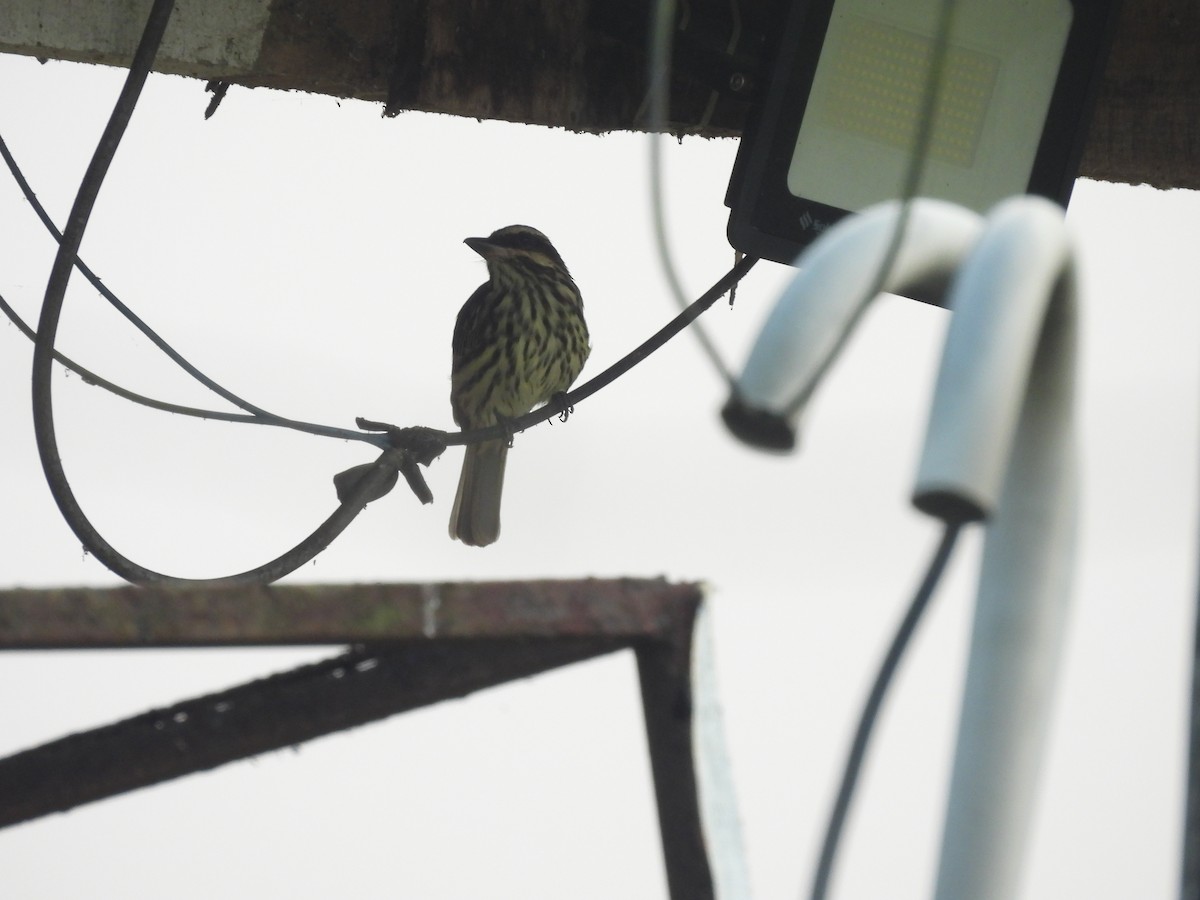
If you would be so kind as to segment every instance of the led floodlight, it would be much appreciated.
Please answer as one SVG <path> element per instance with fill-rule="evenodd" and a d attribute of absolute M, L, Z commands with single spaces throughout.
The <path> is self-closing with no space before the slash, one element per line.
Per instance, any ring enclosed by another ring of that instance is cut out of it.
<path fill-rule="evenodd" d="M 787 264 L 823 230 L 849 213 L 901 195 L 923 107 L 941 0 L 797 0 L 787 21 L 764 102 L 745 131 L 726 200 L 731 209 L 729 237 L 735 248 Z M 1103 72 L 1117 0 L 958 0 L 942 69 L 926 162 L 917 195 L 945 199 L 983 213 L 1004 197 L 1028 192 L 1067 204 L 1086 136 L 1091 100 Z"/>

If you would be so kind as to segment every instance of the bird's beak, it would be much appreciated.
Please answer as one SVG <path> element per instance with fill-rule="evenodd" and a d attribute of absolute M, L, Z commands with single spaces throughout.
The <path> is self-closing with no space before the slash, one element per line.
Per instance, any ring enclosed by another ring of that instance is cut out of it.
<path fill-rule="evenodd" d="M 489 258 L 494 248 L 490 241 L 486 238 L 478 237 L 469 237 L 464 240 L 465 244 L 485 259 Z"/>

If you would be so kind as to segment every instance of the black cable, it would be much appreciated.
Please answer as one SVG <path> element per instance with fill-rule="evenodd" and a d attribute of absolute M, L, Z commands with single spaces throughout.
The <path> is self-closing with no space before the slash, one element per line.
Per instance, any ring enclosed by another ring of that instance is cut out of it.
<path fill-rule="evenodd" d="M 964 522 L 946 522 L 941 539 L 923 579 L 899 625 L 880 667 L 862 710 L 827 826 L 810 895 L 811 900 L 823 900 L 827 895 L 835 857 L 846 821 L 851 800 L 860 775 L 870 738 L 888 688 L 892 683 L 904 653 L 943 574 Z"/>
<path fill-rule="evenodd" d="M 354 467 L 353 487 L 337 510 L 303 542 L 274 560 L 238 575 L 209 579 L 183 579 L 157 573 L 130 561 L 109 545 L 89 523 L 74 498 L 58 461 L 57 472 L 65 492 L 62 500 L 48 472 L 47 477 L 63 515 L 89 552 L 118 575 L 135 583 L 166 583 L 217 586 L 252 583 L 270 583 L 306 563 L 336 538 L 368 503 L 388 493 L 398 471 L 404 474 L 422 502 L 429 502 L 417 488 L 416 462 L 427 464 L 447 446 L 500 436 L 498 427 L 451 434 L 426 428 L 388 429 L 389 433 L 383 440 L 394 445 L 373 464 Z M 724 295 L 753 267 L 758 258 L 745 257 L 681 314 L 617 362 L 563 398 L 564 409 L 602 389 L 646 358 L 685 328 Z M 553 417 L 558 410 L 550 405 L 511 422 L 508 427 L 520 431 Z M 243 422 L 254 417 L 195 409 L 192 414 Z M 172 411 L 185 411 L 144 397 L 137 401 Z M 86 380 L 105 381 L 79 366 L 74 367 Z M 130 392 L 105 382 L 109 389 L 123 395 Z M 29 333 L 27 326 L 13 313 L 9 316 Z M 54 357 L 71 366 L 71 361 L 55 352 Z M 0 297 L 0 308 L 8 307 Z M 370 422 L 372 428 L 386 428 Z M 68 500 L 70 513 L 63 503 Z"/>
<path fill-rule="evenodd" d="M 69 370 L 75 372 L 87 383 L 101 388 L 132 402 L 162 411 L 207 419 L 244 423 L 264 424 L 258 417 L 247 413 L 233 413 L 183 406 L 162 401 L 139 394 L 105 379 L 56 350 L 53 354 L 55 360 Z M 31 341 L 36 341 L 36 333 L 17 313 L 4 297 L 0 295 L 0 311 Z"/>
<path fill-rule="evenodd" d="M 347 429 L 290 419 L 276 414 L 248 402 L 213 380 L 186 359 L 111 291 L 95 273 L 77 256 L 74 261 L 75 267 L 108 302 L 168 357 L 201 384 L 236 406 L 250 413 L 250 417 L 230 417 L 226 414 L 202 415 L 204 417 L 282 427 L 317 435 L 372 443 L 383 448 L 385 443 L 377 436 Z M 21 191 L 34 212 L 52 237 L 61 245 L 63 236 L 40 202 L 1 135 L 0 154 Z M 169 411 L 189 415 L 197 415 L 180 407 Z M 163 408 L 158 401 L 149 401 L 145 405 Z M 6 313 L 15 323 L 14 313 Z"/>
<path fill-rule="evenodd" d="M 214 585 L 270 582 L 308 561 L 338 535 L 360 511 L 366 499 L 389 475 L 388 465 L 379 465 L 360 482 L 353 495 L 301 544 L 264 566 L 228 578 L 195 580 L 172 578 L 137 565 L 120 554 L 101 537 L 82 512 L 67 482 L 58 451 L 53 419 L 51 379 L 55 339 L 66 289 L 76 254 L 101 185 L 146 80 L 170 16 L 174 0 L 155 0 L 121 93 L 80 186 L 51 271 L 35 343 L 32 385 L 35 433 L 45 476 L 62 514 L 89 552 L 115 573 L 134 583 L 165 582 Z M 400 464 L 396 457 L 401 451 L 387 450 L 379 461 Z"/>
<path fill-rule="evenodd" d="M 66 360 L 64 364 L 71 366 L 88 380 L 119 395 L 151 407 L 186 415 L 230 421 L 278 426 L 322 436 L 358 440 L 374 444 L 383 449 L 397 444 L 377 435 L 300 421 L 280 416 L 248 402 L 221 386 L 190 363 L 117 297 L 83 261 L 76 257 L 75 266 L 100 294 L 173 361 L 209 389 L 248 412 L 247 416 L 177 406 L 136 395 Z M 757 257 L 744 256 L 706 292 L 657 333 L 608 369 L 563 397 L 567 408 L 615 380 L 651 354 L 708 310 L 718 299 L 731 291 L 758 261 Z M 456 433 L 438 432 L 448 446 L 466 444 L 508 435 L 513 431 L 521 431 L 547 420 L 562 410 L 552 404 L 517 419 L 507 425 Z M 0 153 L 27 201 L 47 230 L 61 247 L 62 236 L 38 198 L 0 135 Z M 0 309 L 28 335 L 32 333 L 9 306 L 0 299 Z M 392 427 L 392 434 L 405 430 Z M 434 429 L 421 429 L 427 434 Z"/>
<path fill-rule="evenodd" d="M 568 394 L 567 399 L 570 404 L 584 399 L 607 385 L 642 361 L 693 322 L 719 299 L 733 289 L 758 261 L 758 257 L 746 256 L 741 259 L 705 293 L 669 323 L 611 367 Z"/>
<path fill-rule="evenodd" d="M 563 406 L 568 408 L 620 377 L 668 341 L 731 290 L 757 261 L 758 257 L 744 257 L 732 269 L 691 305 L 654 335 L 607 369 L 563 397 Z M 229 422 L 266 425 L 283 424 L 286 428 L 309 424 L 290 420 L 270 421 L 252 413 L 233 413 L 178 405 L 141 395 L 105 379 L 56 350 L 53 354 L 55 360 L 80 376 L 84 381 L 130 401 L 165 412 Z M 460 445 L 489 439 L 507 434 L 508 430 L 523 431 L 558 414 L 561 407 L 551 404 L 517 419 L 508 425 L 451 433 L 429 428 L 416 429 L 427 437 L 435 437 L 446 446 Z M 360 439 L 385 449 L 418 449 L 407 443 L 407 433 L 398 441 L 368 433 L 347 432 Z M 36 341 L 36 334 L 0 295 L 0 310 L 30 341 Z M 313 424 L 309 433 L 338 437 L 343 430 Z M 386 430 L 393 435 L 414 431 L 370 422 L 371 430 Z"/>

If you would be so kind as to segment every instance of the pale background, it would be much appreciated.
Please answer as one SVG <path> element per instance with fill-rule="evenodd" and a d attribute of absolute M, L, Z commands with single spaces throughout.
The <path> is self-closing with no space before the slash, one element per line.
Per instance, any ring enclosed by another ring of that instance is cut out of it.
<path fill-rule="evenodd" d="M 939 528 L 907 505 L 947 313 L 895 297 L 876 305 L 812 405 L 798 455 L 768 458 L 735 444 L 716 417 L 724 392 L 688 334 L 579 407 L 573 420 L 521 434 L 510 457 L 501 542 L 482 551 L 449 542 L 445 527 L 462 451 L 451 449 L 427 472 L 437 502 L 423 509 L 404 489 L 371 506 L 328 551 L 289 581 L 332 582 L 637 575 L 706 581 L 711 589 L 718 675 L 755 897 L 796 898 L 806 886 L 850 731 L 881 651 L 934 545 Z M 448 428 L 449 341 L 455 313 L 486 271 L 461 240 L 515 222 L 536 225 L 553 239 L 584 291 L 594 350 L 585 379 L 622 355 L 674 314 L 651 247 L 644 136 L 594 136 L 417 114 L 384 121 L 377 105 L 235 88 L 208 123 L 202 82 L 152 75 L 101 196 L 80 254 L 120 296 L 203 370 L 247 398 L 278 413 L 352 428 L 355 415 Z M 619 655 L 0 832 L 0 891 L 10 898 L 165 897 L 663 898 L 665 890 L 632 657 Z M 1200 194 L 1080 182 L 1069 213 L 1083 252 L 1083 526 L 1074 614 L 1023 899 L 1174 897 L 1178 873 L 1196 548 Z M 374 457 L 370 447 L 254 427 L 187 420 L 135 407 L 70 377 L 55 381 L 61 454 L 82 506 L 111 543 L 144 566 L 183 576 L 239 572 L 289 548 L 332 509 L 331 474 Z M 980 535 L 971 532 L 955 559 L 886 709 L 838 868 L 836 897 L 926 898 L 934 874 Z M 0 657 L 0 754 L 288 667 L 331 650 L 7 653 Z M 0 586 L 113 585 L 116 579 L 82 552 L 43 485 L 31 428 L 28 341 L 0 325 Z M 119 70 L 0 57 L 0 130 L 53 216 L 62 223 L 125 73 Z M 697 295 L 731 265 L 722 199 L 737 143 L 692 139 L 665 147 L 670 231 L 689 291 Z M 74 276 L 58 348 L 107 377 L 165 400 L 213 403 Z M 55 248 L 7 176 L 0 176 L 0 291 L 34 322 Z M 791 270 L 762 263 L 743 284 L 734 310 L 720 302 L 704 319 L 736 365 Z"/>

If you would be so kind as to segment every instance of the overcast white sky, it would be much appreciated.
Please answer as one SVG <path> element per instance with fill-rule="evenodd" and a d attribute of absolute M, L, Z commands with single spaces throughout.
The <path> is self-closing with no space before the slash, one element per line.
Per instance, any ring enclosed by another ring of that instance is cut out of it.
<path fill-rule="evenodd" d="M 501 541 L 481 551 L 449 541 L 445 527 L 462 451 L 450 450 L 427 473 L 437 502 L 424 508 L 402 489 L 370 507 L 325 554 L 288 580 L 314 582 L 658 575 L 710 584 L 721 691 L 755 897 L 796 898 L 806 883 L 861 696 L 940 529 L 907 505 L 947 313 L 897 297 L 878 302 L 811 406 L 799 454 L 769 458 L 736 445 L 718 422 L 724 392 L 687 334 L 577 410 L 570 422 L 520 434 L 509 462 Z M 351 427 L 355 415 L 448 428 L 449 343 L 455 313 L 486 271 L 461 239 L 516 222 L 538 226 L 555 242 L 584 292 L 594 348 L 588 378 L 673 315 L 652 251 L 642 136 L 596 136 L 414 114 L 383 121 L 376 105 L 234 88 L 208 123 L 202 82 L 153 75 L 105 186 L 81 253 L 112 289 L 199 366 L 251 401 L 287 415 Z M 1 832 L 0 879 L 5 896 L 559 898 L 666 896 L 632 660 L 622 654 Z M 1069 213 L 1083 252 L 1082 533 L 1073 619 L 1023 899 L 1174 897 L 1177 881 L 1196 550 L 1200 194 L 1080 182 Z M 373 457 L 369 447 L 258 428 L 188 420 L 130 406 L 71 377 L 55 382 L 63 462 L 86 512 L 115 546 L 147 567 L 190 577 L 239 572 L 288 548 L 332 509 L 331 474 Z M 888 705 L 838 869 L 837 897 L 923 898 L 931 893 L 981 535 L 968 535 Z M 0 656 L 0 754 L 297 664 L 330 650 L 8 653 Z M 45 489 L 32 436 L 28 386 L 31 346 L 14 328 L 0 325 L 0 586 L 113 585 L 117 579 L 82 552 Z M 124 72 L 0 56 L 0 130 L 54 217 L 62 223 Z M 737 143 L 692 139 L 667 148 L 669 221 L 688 287 L 696 295 L 731 265 L 722 199 Z M 213 403 L 75 277 L 58 348 L 111 379 L 160 398 Z M 0 292 L 34 322 L 55 248 L 8 179 L 0 176 Z M 705 320 L 736 364 L 791 270 L 763 263 L 744 283 L 733 311 L 720 303 Z"/>

